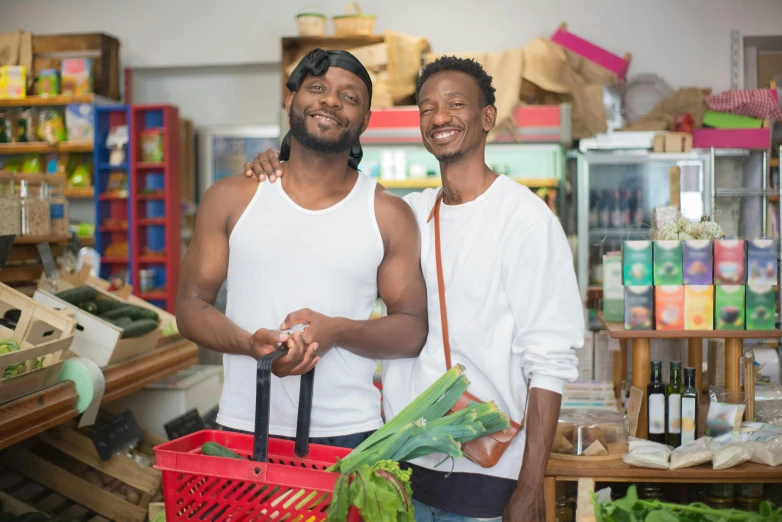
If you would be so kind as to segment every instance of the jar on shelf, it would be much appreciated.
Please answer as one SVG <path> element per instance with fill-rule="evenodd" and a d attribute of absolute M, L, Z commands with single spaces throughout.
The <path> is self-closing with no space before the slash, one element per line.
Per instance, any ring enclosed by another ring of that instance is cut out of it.
<path fill-rule="evenodd" d="M 14 190 L 14 181 L 9 181 L 8 183 L 0 184 L 0 236 L 9 235 L 21 235 L 21 227 L 20 204 L 19 199 Z"/>
<path fill-rule="evenodd" d="M 22 180 L 20 184 L 21 232 L 23 236 L 45 236 L 50 234 L 51 227 L 49 205 L 45 195 L 45 190 L 42 185 L 37 195 L 31 195 L 28 185 L 26 180 Z"/>
<path fill-rule="evenodd" d="M 50 186 L 48 190 L 48 198 L 50 213 L 51 235 L 69 235 L 69 204 L 64 194 L 63 184 Z"/>

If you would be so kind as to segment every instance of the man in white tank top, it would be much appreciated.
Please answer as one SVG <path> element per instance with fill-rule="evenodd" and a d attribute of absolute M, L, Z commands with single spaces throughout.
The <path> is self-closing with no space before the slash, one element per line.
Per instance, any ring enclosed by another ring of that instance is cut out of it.
<path fill-rule="evenodd" d="M 271 394 L 270 435 L 281 437 L 295 436 L 300 377 L 316 365 L 310 437 L 316 443 L 354 447 L 382 424 L 379 391 L 372 385 L 377 359 L 417 357 L 427 337 L 426 289 L 420 267 L 419 231 L 410 207 L 355 169 L 361 156 L 358 138 L 370 122 L 371 82 L 365 68 L 349 52 L 316 50 L 306 56 L 291 76 L 286 106 L 291 124 L 290 138 L 283 143 L 282 154 L 288 159 L 284 183 L 254 185 L 237 176 L 220 180 L 210 187 L 199 206 L 193 240 L 182 262 L 176 313 L 180 332 L 187 338 L 210 349 L 224 353 L 225 382 L 217 422 L 228 429 L 251 433 L 255 422 L 256 359 L 286 344 L 290 353 L 274 361 Z M 214 307 L 216 295 L 226 279 L 228 292 L 225 316 Z M 378 294 L 388 306 L 388 317 L 370 321 Z M 301 323 L 310 325 L 301 333 L 285 334 L 279 331 Z"/>

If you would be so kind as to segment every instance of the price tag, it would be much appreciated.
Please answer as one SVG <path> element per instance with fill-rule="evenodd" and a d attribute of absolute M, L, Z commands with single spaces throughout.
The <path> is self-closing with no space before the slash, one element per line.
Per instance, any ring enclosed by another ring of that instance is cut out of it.
<path fill-rule="evenodd" d="M 50 279 L 56 279 L 58 274 L 58 270 L 49 243 L 40 243 L 36 245 L 43 264 L 45 275 Z"/>
<path fill-rule="evenodd" d="M 0 237 L 0 267 L 4 266 L 11 251 L 16 235 L 5 235 Z"/>
<path fill-rule="evenodd" d="M 127 410 L 107 423 L 95 426 L 92 431 L 91 438 L 94 445 L 102 461 L 109 460 L 113 456 L 135 445 L 142 438 L 142 433 L 131 411 Z"/>
<path fill-rule="evenodd" d="M 204 423 L 196 408 L 193 409 L 163 425 L 169 440 L 174 440 L 179 438 L 204 429 Z"/>

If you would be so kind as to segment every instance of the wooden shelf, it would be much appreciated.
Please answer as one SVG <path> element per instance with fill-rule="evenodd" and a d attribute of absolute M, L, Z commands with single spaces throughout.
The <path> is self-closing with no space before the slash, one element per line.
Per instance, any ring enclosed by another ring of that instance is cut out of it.
<path fill-rule="evenodd" d="M 0 99 L 0 107 L 20 107 L 43 106 L 62 106 L 72 104 L 99 104 L 103 105 L 116 104 L 119 102 L 94 94 L 71 96 L 64 95 L 50 96 L 41 96 L 33 95 L 20 99 Z"/>
<path fill-rule="evenodd" d="M 67 187 L 64 192 L 66 198 L 73 199 L 92 199 L 94 196 L 94 187 Z"/>
<path fill-rule="evenodd" d="M 69 235 L 64 235 L 60 236 L 56 235 L 48 235 L 44 236 L 19 236 L 14 239 L 14 245 L 34 245 L 40 243 L 65 243 L 69 241 L 70 237 Z"/>
<path fill-rule="evenodd" d="M 611 336 L 616 339 L 702 339 L 706 338 L 717 339 L 751 339 L 782 338 L 782 330 L 680 330 L 626 330 L 623 323 L 617 323 L 605 322 L 603 318 L 602 312 L 598 312 L 598 316 L 605 326 Z"/>
<path fill-rule="evenodd" d="M 413 190 L 431 188 L 437 188 L 442 185 L 441 178 L 437 177 L 426 177 L 426 178 L 399 180 L 377 180 L 381 185 L 388 189 L 408 189 Z M 559 181 L 555 179 L 532 179 L 510 178 L 515 181 L 530 188 L 552 188 L 558 186 Z"/>
<path fill-rule="evenodd" d="M 93 146 L 92 142 L 62 142 L 56 145 L 51 145 L 44 142 L 33 142 L 31 143 L 8 143 L 0 144 L 0 154 L 46 154 L 59 152 L 80 153 L 88 153 L 93 151 Z"/>
<path fill-rule="evenodd" d="M 0 181 L 9 182 L 11 181 L 16 182 L 26 181 L 32 185 L 39 185 L 45 182 L 50 185 L 63 185 L 67 182 L 64 176 L 56 174 L 44 174 L 22 173 L 15 173 L 5 170 L 0 170 Z"/>

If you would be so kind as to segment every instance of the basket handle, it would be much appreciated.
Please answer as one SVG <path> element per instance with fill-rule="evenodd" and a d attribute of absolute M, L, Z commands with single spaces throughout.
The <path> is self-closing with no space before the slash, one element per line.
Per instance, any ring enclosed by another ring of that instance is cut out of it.
<path fill-rule="evenodd" d="M 361 10 L 359 5 L 355 2 L 351 2 L 346 5 L 345 12 L 346 15 L 359 15 L 361 14 Z M 350 12 L 352 7 L 352 10 L 355 12 Z"/>
<path fill-rule="evenodd" d="M 257 462 L 268 462 L 268 453 L 270 410 L 271 374 L 272 362 L 288 353 L 288 349 L 284 348 L 263 356 L 258 360 L 257 369 L 256 408 L 253 454 L 253 460 Z M 297 456 L 302 457 L 308 453 L 309 438 L 314 382 L 314 368 L 301 377 L 300 391 L 295 444 L 295 452 Z"/>

